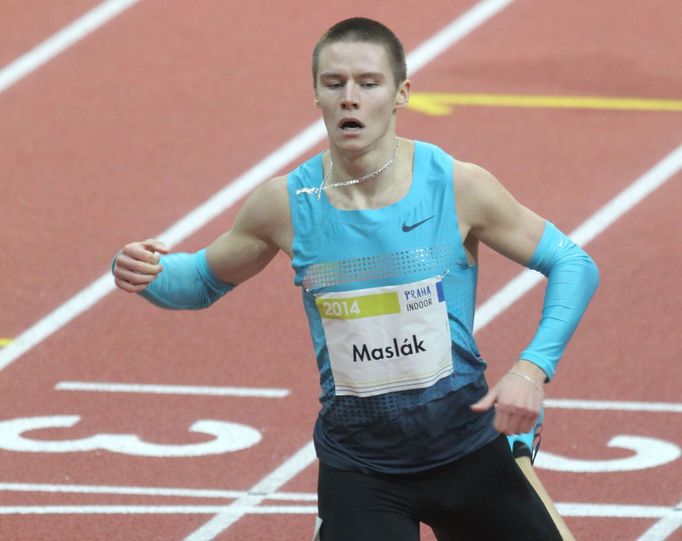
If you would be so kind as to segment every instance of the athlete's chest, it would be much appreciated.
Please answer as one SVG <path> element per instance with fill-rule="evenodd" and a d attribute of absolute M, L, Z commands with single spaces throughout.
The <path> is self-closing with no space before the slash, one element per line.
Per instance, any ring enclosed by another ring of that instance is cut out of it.
<path fill-rule="evenodd" d="M 389 284 L 401 284 L 410 281 L 439 276 L 445 273 L 457 263 L 457 255 L 449 228 L 434 213 L 409 213 L 405 216 L 397 215 L 387 219 L 344 220 L 330 223 L 321 223 L 310 230 L 315 233 L 305 242 L 294 243 L 299 249 L 296 262 L 304 288 L 316 292 L 332 290 L 336 291 Z"/>
<path fill-rule="evenodd" d="M 383 209 L 379 212 L 369 210 L 345 212 L 337 212 L 332 216 L 326 217 L 322 215 L 315 216 L 309 231 L 312 238 L 317 241 L 317 253 L 321 259 L 334 258 L 334 254 L 377 254 L 430 249 L 428 248 L 442 244 L 453 238 L 451 230 L 453 226 L 451 216 L 443 216 L 439 209 L 428 205 L 419 204 L 390 211 Z"/>

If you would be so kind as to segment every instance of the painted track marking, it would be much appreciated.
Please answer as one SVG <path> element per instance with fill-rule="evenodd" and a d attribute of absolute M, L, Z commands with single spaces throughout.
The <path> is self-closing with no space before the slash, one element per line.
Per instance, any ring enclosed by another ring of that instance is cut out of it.
<path fill-rule="evenodd" d="M 552 96 L 530 95 L 476 94 L 442 93 L 415 92 L 410 94 L 409 109 L 432 116 L 443 116 L 451 114 L 454 106 L 508 107 L 519 108 L 585 109 L 590 110 L 670 112 L 682 112 L 682 100 L 634 98 L 599 97 L 595 96 Z"/>
<path fill-rule="evenodd" d="M 136 384 L 94 382 L 83 382 L 65 381 L 57 384 L 54 389 L 62 391 L 73 391 L 119 393 L 161 394 L 180 395 L 223 396 L 269 398 L 283 398 L 289 395 L 289 390 L 285 389 L 245 387 L 190 386 L 182 385 Z"/>
<path fill-rule="evenodd" d="M 674 508 L 659 506 L 631 505 L 609 504 L 599 504 L 591 503 L 587 504 L 577 503 L 556 503 L 557 507 L 561 515 L 573 517 L 600 517 L 623 518 L 658 518 L 663 517 L 676 510 Z M 663 538 L 657 538 L 658 541 Z"/>
<path fill-rule="evenodd" d="M 213 505 L 159 505 L 153 506 L 131 505 L 94 505 L 34 506 L 8 506 L 0 507 L 0 516 L 5 515 L 91 515 L 95 514 L 120 515 L 161 514 L 213 514 L 221 512 L 226 507 Z M 657 518 L 662 519 L 658 524 L 668 521 L 670 526 L 664 526 L 667 534 L 672 533 L 671 526 L 677 527 L 682 519 L 682 509 L 662 506 L 578 503 L 557 503 L 556 505 L 561 515 L 571 517 L 616 518 Z M 257 506 L 246 505 L 232 508 L 235 513 L 248 514 L 305 514 L 316 515 L 317 505 L 291 505 Z M 664 530 L 656 531 L 656 537 L 642 537 L 637 541 L 659 541 L 665 538 L 658 536 Z"/>
<path fill-rule="evenodd" d="M 161 506 L 117 505 L 96 505 L 90 506 L 73 505 L 69 506 L 12 506 L 0 507 L 0 516 L 5 515 L 57 515 L 61 514 L 72 515 L 112 514 L 117 515 L 144 514 L 217 514 L 225 511 L 225 506 L 187 506 L 183 505 Z M 318 511 L 316 506 L 254 506 L 248 505 L 231 508 L 235 513 L 246 514 L 314 514 Z"/>
<path fill-rule="evenodd" d="M 645 412 L 668 413 L 682 413 L 682 404 L 678 403 L 633 402 L 623 401 L 580 400 L 576 399 L 546 399 L 543 404 L 546 408 L 569 409 L 596 410 L 607 410 L 630 411 Z"/>
<path fill-rule="evenodd" d="M 1 363 L 0 364 L 0 369 L 1 369 L 5 366 L 7 366 Z M 2 359 L 0 359 L 0 360 L 4 360 Z M 53 330 L 52 332 L 54 332 Z M 33 347 L 32 345 L 31 347 Z M 28 349 L 30 349 L 29 347 Z M 108 277 L 107 276 L 107 278 L 108 278 Z M 74 317 L 75 317 L 75 316 L 74 315 Z M 51 333 L 50 332 L 50 334 L 51 334 Z M 48 336 L 49 336 L 49 335 L 48 334 Z M 34 345 L 35 345 L 35 344 L 34 343 Z M 9 364 L 9 363 L 8 362 L 8 364 Z"/>
<path fill-rule="evenodd" d="M 249 397 L 266 398 L 284 398 L 291 392 L 287 389 L 270 388 L 206 386 L 169 385 L 165 384 L 134 384 L 120 383 L 63 381 L 55 385 L 55 390 L 91 392 L 157 394 L 219 396 Z M 592 410 L 611 410 L 668 413 L 682 413 L 682 403 L 670 403 L 568 399 L 545 399 L 544 404 L 545 408 Z"/>
<path fill-rule="evenodd" d="M 39 416 L 0 420 L 0 450 L 27 453 L 66 453 L 89 452 L 101 450 L 139 457 L 155 457 L 159 458 L 174 457 L 194 457 L 227 453 L 246 449 L 260 442 L 263 436 L 259 430 L 244 424 L 211 419 L 199 419 L 186 429 L 190 432 L 210 435 L 214 438 L 197 443 L 173 444 L 151 443 L 134 434 L 101 433 L 74 439 L 60 439 L 56 440 L 32 439 L 31 433 L 38 430 L 57 428 L 71 428 L 81 421 L 80 415 L 55 415 L 51 416 Z"/>
<path fill-rule="evenodd" d="M 629 451 L 628 455 L 620 458 L 590 459 L 568 457 L 545 451 L 539 453 L 534 464 L 536 468 L 563 472 L 578 473 L 606 473 L 638 471 L 663 466 L 678 460 L 682 454 L 681 448 L 673 443 L 656 438 L 628 435 L 616 435 L 605 444 L 612 449 L 624 449 Z"/>
<path fill-rule="evenodd" d="M 675 509 L 671 509 L 656 523 L 640 537 L 639 537 L 637 541 L 658 541 L 666 539 L 676 531 L 682 527 L 682 502 L 680 502 Z"/>
<path fill-rule="evenodd" d="M 0 94 L 14 84 L 54 58 L 138 2 L 140 0 L 107 0 L 89 11 L 70 24 L 17 59 L 0 70 Z"/>
<path fill-rule="evenodd" d="M 267 475 L 250 489 L 248 495 L 239 498 L 230 505 L 223 508 L 208 522 L 187 537 L 185 541 L 198 541 L 212 539 L 259 505 L 263 501 L 267 499 L 269 494 L 277 490 L 312 464 L 316 458 L 313 442 L 309 442 L 281 465 Z M 313 510 L 316 514 L 316 505 Z"/>
<path fill-rule="evenodd" d="M 29 492 L 67 494 L 127 495 L 134 496 L 167 497 L 181 497 L 207 499 L 235 499 L 250 495 L 263 496 L 263 494 L 258 494 L 236 490 L 195 489 L 164 487 L 115 486 L 69 485 L 26 483 L 0 483 L 0 492 Z M 274 492 L 266 495 L 266 500 L 297 501 L 317 501 L 317 495 L 312 493 Z"/>

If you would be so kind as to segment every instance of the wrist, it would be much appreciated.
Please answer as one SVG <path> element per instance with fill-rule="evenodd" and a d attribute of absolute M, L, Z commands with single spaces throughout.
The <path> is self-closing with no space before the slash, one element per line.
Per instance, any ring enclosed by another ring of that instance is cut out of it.
<path fill-rule="evenodd" d="M 516 362 L 512 368 L 512 370 L 529 378 L 538 385 L 541 386 L 548 380 L 548 375 L 540 366 L 533 362 L 523 359 L 521 359 Z"/>

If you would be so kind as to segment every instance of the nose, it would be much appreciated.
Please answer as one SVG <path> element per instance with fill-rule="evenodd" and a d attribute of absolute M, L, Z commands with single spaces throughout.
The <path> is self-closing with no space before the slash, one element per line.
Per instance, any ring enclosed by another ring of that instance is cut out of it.
<path fill-rule="evenodd" d="M 356 86 L 352 82 L 348 82 L 345 86 L 343 95 L 341 105 L 344 110 L 358 109 L 359 104 Z"/>

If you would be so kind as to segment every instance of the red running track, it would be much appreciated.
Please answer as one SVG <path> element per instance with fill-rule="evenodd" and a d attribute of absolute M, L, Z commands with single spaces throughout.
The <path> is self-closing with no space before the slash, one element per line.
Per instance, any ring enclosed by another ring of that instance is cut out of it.
<path fill-rule="evenodd" d="M 151 1 L 138 3 L 0 95 L 0 150 L 4 166 L 0 204 L 3 255 L 0 259 L 0 338 L 16 337 L 104 273 L 112 254 L 125 242 L 159 233 L 316 120 L 309 79 L 309 54 L 318 35 L 333 22 L 353 13 L 375 17 L 394 27 L 410 51 L 476 2 L 453 2 L 329 2 L 323 14 L 304 1 L 239 3 Z M 236 498 L 260 482 L 308 444 L 317 408 L 317 381 L 303 314 L 287 260 L 279 256 L 268 269 L 205 313 L 167 313 L 116 292 L 3 368 L 0 380 L 1 422 L 40 417 L 80 416 L 76 426 L 23 432 L 33 451 L 0 450 L 0 538 L 16 540 L 115 539 L 185 539 L 215 517 L 215 508 L 239 501 L 251 510 L 211 538 L 228 540 L 308 539 L 312 531 L 316 467 L 313 462 L 261 501 Z M 606 401 L 595 410 L 548 407 L 542 452 L 577 463 L 584 471 L 538 469 L 578 540 L 682 539 L 673 510 L 682 500 L 682 471 L 673 451 L 681 447 L 679 381 L 681 293 L 674 269 L 680 267 L 680 172 L 587 245 L 602 270 L 602 285 L 549 390 L 547 398 Z M 677 63 L 682 42 L 675 24 L 682 14 L 676 1 L 575 3 L 516 0 L 414 76 L 414 90 L 427 92 L 565 95 L 682 99 L 682 80 Z M 462 159 L 477 162 L 494 172 L 522 202 L 571 232 L 682 143 L 680 113 L 460 107 L 447 116 L 431 117 L 408 109 L 400 120 L 400 133 L 440 144 Z M 199 419 L 236 423 L 260 432 L 261 441 L 245 449 L 196 456 L 156 457 L 100 449 L 78 450 L 86 438 L 104 434 L 133 434 L 156 446 L 196 446 L 212 437 L 187 431 Z M 97 3 L 24 2 L 2 11 L 0 61 L 5 65 Z M 523 348 L 538 317 L 542 288 L 537 286 L 481 330 L 477 337 L 494 381 Z M 97 382 L 286 389 L 282 398 L 69 391 L 56 388 L 62 382 Z M 482 255 L 479 296 L 482 304 L 521 270 L 486 250 Z M 646 438 L 648 456 L 666 462 L 646 468 L 642 455 L 632 470 L 599 471 L 635 452 L 607 446 L 612 438 L 625 435 Z M 230 226 L 235 206 L 180 243 L 177 249 L 196 250 Z M 61 452 L 47 451 L 49 443 L 62 442 Z M 622 402 L 644 403 L 625 410 Z"/>

